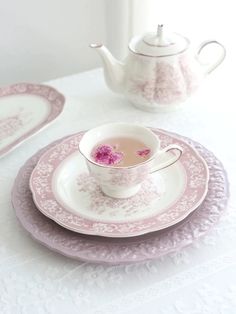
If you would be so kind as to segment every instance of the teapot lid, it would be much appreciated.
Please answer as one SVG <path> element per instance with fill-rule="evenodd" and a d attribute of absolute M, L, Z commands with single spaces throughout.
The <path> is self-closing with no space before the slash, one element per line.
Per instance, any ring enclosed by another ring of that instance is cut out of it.
<path fill-rule="evenodd" d="M 165 34 L 163 30 L 163 24 L 158 25 L 157 33 L 152 32 L 147 33 L 142 36 L 134 37 L 131 41 L 129 45 L 129 49 L 133 52 L 140 55 L 147 56 L 155 57 L 168 56 L 174 55 L 180 53 L 184 51 L 188 48 L 189 44 L 189 40 L 181 35 L 176 33 L 169 34 Z"/>

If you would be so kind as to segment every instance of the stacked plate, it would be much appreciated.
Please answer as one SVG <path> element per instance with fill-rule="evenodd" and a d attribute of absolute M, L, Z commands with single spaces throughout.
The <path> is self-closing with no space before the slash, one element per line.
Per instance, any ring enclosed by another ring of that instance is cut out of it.
<path fill-rule="evenodd" d="M 25 229 L 37 240 L 51 249 L 69 257 L 88 261 L 115 264 L 143 261 L 149 259 L 153 259 L 191 243 L 195 239 L 207 232 L 216 222 L 226 207 L 228 196 L 228 187 L 227 178 L 222 165 L 213 154 L 199 144 L 189 139 L 158 129 L 151 130 L 159 136 L 163 147 L 172 144 L 179 144 L 184 150 L 182 157 L 177 163 L 152 175 L 143 183 L 140 191 L 133 197 L 126 199 L 114 199 L 104 195 L 94 180 L 89 174 L 84 160 L 77 149 L 84 132 L 78 133 L 53 143 L 29 159 L 18 174 L 12 192 L 12 200 L 17 216 Z"/>

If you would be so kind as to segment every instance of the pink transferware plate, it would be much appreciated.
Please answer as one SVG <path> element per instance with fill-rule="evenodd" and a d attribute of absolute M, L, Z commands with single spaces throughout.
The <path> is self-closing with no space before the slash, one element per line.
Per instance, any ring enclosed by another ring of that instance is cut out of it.
<path fill-rule="evenodd" d="M 159 135 L 163 147 L 175 143 L 181 146 L 184 151 L 179 162 L 161 171 L 154 173 L 143 183 L 140 191 L 133 197 L 126 199 L 119 199 L 111 198 L 103 194 L 96 182 L 89 174 L 83 157 L 78 150 L 79 143 L 84 132 L 73 135 L 47 151 L 40 159 L 33 171 L 30 180 L 30 186 L 35 204 L 42 213 L 67 229 L 84 234 L 112 237 L 132 237 L 163 229 L 173 225 L 182 220 L 201 204 L 207 192 L 209 175 L 207 166 L 205 162 L 195 149 L 182 140 L 156 129 L 152 131 Z"/>
<path fill-rule="evenodd" d="M 41 150 L 29 159 L 20 170 L 16 178 L 12 191 L 12 202 L 16 215 L 23 227 L 32 237 L 40 243 L 53 251 L 74 259 L 79 260 L 108 264 L 121 264 L 144 261 L 158 258 L 192 243 L 192 242 L 205 234 L 214 226 L 225 211 L 227 207 L 228 196 L 228 182 L 226 173 L 220 161 L 209 151 L 201 145 L 190 139 L 178 136 L 183 141 L 194 147 L 201 155 L 208 165 L 210 175 L 207 194 L 201 205 L 187 217 L 179 223 L 169 228 L 137 237 L 123 238 L 110 238 L 85 235 L 73 232 L 60 226 L 52 220 L 47 218 L 38 210 L 33 201 L 31 192 L 29 188 L 29 181 L 31 173 L 40 157 L 50 148 L 62 142 L 62 140 L 53 143 Z"/>
<path fill-rule="evenodd" d="M 1 157 L 16 147 L 21 143 L 34 134 L 46 126 L 56 118 L 62 111 L 64 106 L 65 100 L 64 96 L 50 86 L 24 83 L 19 83 L 17 84 L 0 88 L 0 157 Z"/>

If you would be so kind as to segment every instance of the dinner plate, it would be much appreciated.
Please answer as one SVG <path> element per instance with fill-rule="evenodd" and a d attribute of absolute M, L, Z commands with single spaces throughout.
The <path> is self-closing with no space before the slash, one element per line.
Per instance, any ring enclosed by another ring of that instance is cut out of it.
<path fill-rule="evenodd" d="M 21 83 L 0 88 L 0 157 L 1 157 L 16 147 L 21 143 L 48 125 L 54 120 L 55 120 L 62 111 L 64 106 L 65 100 L 64 96 L 50 86 L 35 84 Z"/>
<path fill-rule="evenodd" d="M 208 168 L 204 160 L 193 147 L 182 140 L 157 129 L 153 130 L 160 138 L 163 147 L 174 143 L 180 145 L 183 149 L 181 160 L 171 166 L 153 174 L 143 182 L 141 189 L 135 196 L 125 199 L 116 199 L 104 195 L 94 179 L 89 174 L 83 156 L 79 153 L 78 148 L 83 132 L 73 135 L 47 151 L 40 159 L 32 173 L 30 180 L 30 186 L 35 204 L 42 213 L 67 229 L 80 233 L 110 237 L 132 237 L 163 229 L 173 225 L 182 220 L 201 204 L 207 192 L 209 175 Z"/>
<path fill-rule="evenodd" d="M 62 227 L 52 220 L 47 218 L 38 210 L 33 201 L 31 192 L 29 188 L 29 180 L 31 173 L 40 157 L 50 148 L 61 142 L 61 140 L 55 142 L 44 148 L 31 157 L 19 171 L 16 178 L 12 191 L 12 203 L 17 217 L 25 230 L 37 241 L 53 251 L 74 259 L 84 261 L 108 264 L 112 265 L 139 262 L 158 258 L 192 243 L 197 239 L 205 234 L 217 223 L 221 216 L 226 211 L 229 194 L 228 193 L 228 182 L 226 173 L 220 161 L 209 151 L 200 144 L 195 142 L 190 139 L 181 137 L 181 138 L 198 151 L 208 164 L 210 175 L 207 194 L 201 205 L 187 217 L 179 223 L 163 230 L 135 237 L 125 238 L 114 238 L 91 236 L 76 233 Z"/>

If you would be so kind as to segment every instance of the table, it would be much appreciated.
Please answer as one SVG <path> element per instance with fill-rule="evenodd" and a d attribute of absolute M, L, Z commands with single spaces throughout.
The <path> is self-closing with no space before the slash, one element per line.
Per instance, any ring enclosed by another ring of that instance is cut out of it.
<path fill-rule="evenodd" d="M 66 95 L 66 105 L 64 111 L 57 121 L 0 160 L 1 173 L 0 180 L 0 205 L 1 210 L 0 225 L 0 313 L 45 314 L 63 313 L 78 314 L 128 313 L 169 314 L 202 314 L 235 313 L 236 303 L 236 251 L 235 247 L 236 235 L 236 150 L 234 146 L 236 129 L 233 81 L 223 83 L 231 65 L 226 63 L 208 78 L 200 89 L 187 103 L 187 107 L 176 112 L 156 114 L 141 111 L 135 108 L 122 97 L 109 91 L 104 82 L 102 70 L 98 69 L 46 82 Z M 231 195 L 227 211 L 213 230 L 190 246 L 157 260 L 138 264 L 122 266 L 107 266 L 75 261 L 50 251 L 31 239 L 18 222 L 12 209 L 10 192 L 17 172 L 27 159 L 38 150 L 53 141 L 68 134 L 94 127 L 99 124 L 117 121 L 139 123 L 143 125 L 162 128 L 190 137 L 212 150 L 224 164 L 229 176 Z"/>

